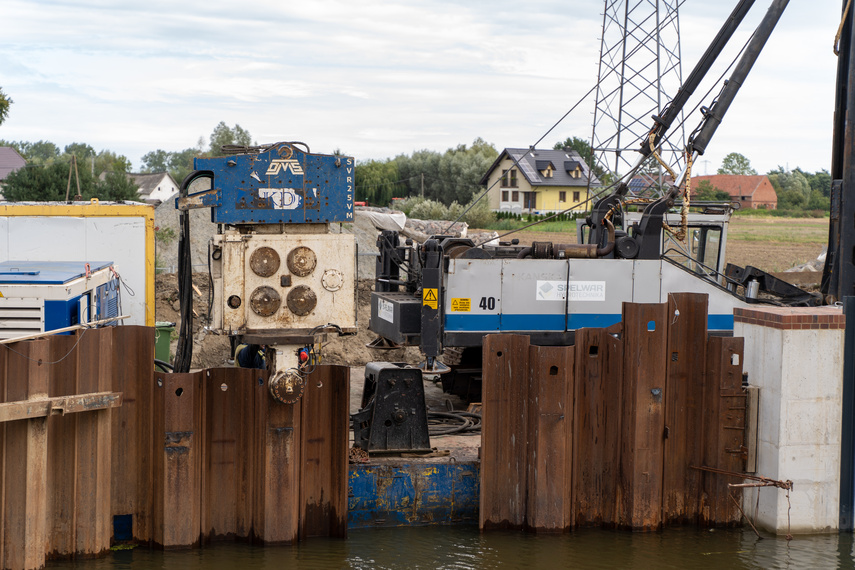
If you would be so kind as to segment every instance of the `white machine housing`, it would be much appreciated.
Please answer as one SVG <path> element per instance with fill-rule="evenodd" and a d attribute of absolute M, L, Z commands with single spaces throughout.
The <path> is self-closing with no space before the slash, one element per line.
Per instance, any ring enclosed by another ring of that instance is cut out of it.
<path fill-rule="evenodd" d="M 310 334 L 313 329 L 329 324 L 337 325 L 345 333 L 355 332 L 357 328 L 356 305 L 356 244 L 354 235 L 327 233 L 243 233 L 237 230 L 228 230 L 214 237 L 212 260 L 212 274 L 214 285 L 212 328 L 228 334 L 273 333 L 280 335 Z"/>

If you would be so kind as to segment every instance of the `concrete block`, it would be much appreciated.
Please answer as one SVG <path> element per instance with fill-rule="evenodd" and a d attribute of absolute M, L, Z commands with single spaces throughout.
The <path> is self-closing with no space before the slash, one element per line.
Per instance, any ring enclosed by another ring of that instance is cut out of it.
<path fill-rule="evenodd" d="M 736 321 L 734 334 L 745 337 L 745 370 L 749 375 L 749 384 L 760 387 L 757 474 L 777 480 L 791 480 L 795 484 L 788 503 L 786 491 L 775 488 L 746 489 L 742 504 L 751 517 L 757 504 L 757 524 L 767 530 L 779 534 L 832 532 L 838 527 L 843 349 L 844 332 L 839 323 L 840 315 L 830 308 L 779 309 L 752 308 L 751 323 Z"/>

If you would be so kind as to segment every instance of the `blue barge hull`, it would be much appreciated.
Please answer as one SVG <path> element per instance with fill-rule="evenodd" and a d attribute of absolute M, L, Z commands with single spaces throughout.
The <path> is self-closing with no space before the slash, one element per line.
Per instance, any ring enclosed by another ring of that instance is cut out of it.
<path fill-rule="evenodd" d="M 415 461 L 411 463 L 401 464 L 380 463 L 351 465 L 349 472 L 348 505 L 348 529 L 445 524 L 477 524 L 479 503 L 480 475 L 478 462 L 460 462 L 440 463 Z"/>

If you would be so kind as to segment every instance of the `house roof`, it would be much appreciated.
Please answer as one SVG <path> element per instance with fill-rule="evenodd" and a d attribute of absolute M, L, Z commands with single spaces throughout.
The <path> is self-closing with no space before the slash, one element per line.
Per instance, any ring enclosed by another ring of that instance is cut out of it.
<path fill-rule="evenodd" d="M 147 173 L 143 174 L 131 173 L 130 176 L 139 188 L 138 194 L 142 197 L 146 197 L 151 195 L 151 193 L 157 189 L 158 185 L 162 184 L 164 179 L 168 177 L 172 184 L 177 188 L 178 186 L 167 172 L 158 172 L 154 173 Z"/>
<path fill-rule="evenodd" d="M 3 181 L 11 173 L 26 165 L 26 161 L 13 147 L 0 147 L 0 181 Z"/>
<path fill-rule="evenodd" d="M 531 186 L 541 186 L 564 187 L 570 186 L 585 187 L 589 184 L 587 178 L 591 170 L 577 151 L 567 149 L 563 150 L 518 148 L 505 148 L 500 154 L 482 178 L 479 184 L 484 185 L 488 183 L 490 175 L 505 158 L 518 162 L 520 171 Z M 540 175 L 540 171 L 545 170 L 548 163 L 553 165 L 562 164 L 564 169 L 554 169 L 552 178 L 546 178 Z M 575 178 L 568 174 L 574 170 L 577 165 L 582 171 L 582 176 Z M 602 184 L 596 176 L 591 174 L 591 186 Z M 567 166 L 572 164 L 572 168 Z"/>
<path fill-rule="evenodd" d="M 692 177 L 692 187 L 697 189 L 697 184 L 703 180 L 707 180 L 715 187 L 728 193 L 731 197 L 748 196 L 753 196 L 754 193 L 767 178 L 766 175 L 709 175 Z"/>

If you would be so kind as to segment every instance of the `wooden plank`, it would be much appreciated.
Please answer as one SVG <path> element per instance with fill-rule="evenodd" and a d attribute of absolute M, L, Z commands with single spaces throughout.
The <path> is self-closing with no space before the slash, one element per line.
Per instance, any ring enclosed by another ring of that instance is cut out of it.
<path fill-rule="evenodd" d="M 298 541 L 300 512 L 299 503 L 300 449 L 299 430 L 301 405 L 297 404 L 282 404 L 271 397 L 267 384 L 268 374 L 263 371 L 257 371 L 259 375 L 254 385 L 255 417 L 255 432 L 254 443 L 256 462 L 253 486 L 254 493 L 253 506 L 253 541 L 262 544 L 292 543 Z"/>
<path fill-rule="evenodd" d="M 165 548 L 176 548 L 192 546 L 199 543 L 201 530 L 200 521 L 201 489 L 200 489 L 202 442 L 202 407 L 205 371 L 184 374 L 156 374 L 156 391 L 154 399 L 154 426 L 155 440 L 153 492 L 154 502 L 152 513 L 153 542 Z"/>
<path fill-rule="evenodd" d="M 703 465 L 733 472 L 743 472 L 744 460 L 741 452 L 745 436 L 745 407 L 746 395 L 741 389 L 742 378 L 743 338 L 709 337 L 707 353 L 707 375 L 704 396 L 704 426 Z M 733 480 L 726 476 L 705 472 L 702 479 L 703 484 L 701 500 L 700 523 L 705 526 L 731 526 L 739 523 L 740 513 L 729 497 L 731 492 L 727 485 Z M 740 502 L 742 494 L 737 490 L 733 493 Z"/>
<path fill-rule="evenodd" d="M 0 404 L 0 422 L 16 421 L 39 417 L 72 415 L 81 412 L 88 412 L 119 407 L 122 403 L 122 394 L 113 392 L 100 392 L 69 396 L 37 399 L 32 401 L 23 401 Z M 64 429 L 73 431 L 66 421 Z"/>
<path fill-rule="evenodd" d="M 60 408 L 64 412 L 63 420 L 71 419 L 70 414 L 75 414 L 77 423 L 75 501 L 75 536 L 74 555 L 83 557 L 96 556 L 110 549 L 112 533 L 110 506 L 111 468 L 111 409 L 121 405 L 121 394 L 110 391 L 114 369 L 113 352 L 113 329 L 101 329 L 78 334 L 83 335 L 78 346 L 75 393 L 81 395 L 68 397 L 63 401 L 55 403 L 52 412 Z"/>
<path fill-rule="evenodd" d="M 6 427 L 6 454 L 4 484 L 4 559 L 3 568 L 41 568 L 45 562 L 47 499 L 47 418 L 36 418 L 21 422 L 9 423 Z M 44 340 L 25 343 L 15 343 L 12 348 L 16 352 L 8 354 L 7 377 L 29 380 L 6 382 L 6 402 L 47 396 L 49 376 L 48 366 L 49 358 L 49 343 Z"/>
<path fill-rule="evenodd" d="M 573 439 L 573 498 L 574 524 L 580 526 L 615 526 L 618 520 L 616 512 L 619 465 L 623 345 L 622 341 L 610 335 L 606 329 L 581 329 L 576 332 L 575 355 L 575 397 Z"/>
<path fill-rule="evenodd" d="M 152 524 L 153 494 L 153 459 L 157 449 L 157 455 L 162 454 L 163 440 L 153 438 L 154 433 L 162 429 L 162 424 L 154 423 L 154 350 L 155 328 L 123 325 L 118 327 L 112 327 L 114 360 L 111 390 L 123 394 L 123 405 L 111 412 L 111 432 L 112 436 L 111 455 L 112 466 L 111 499 L 111 516 L 132 517 L 132 534 L 134 539 L 144 542 L 152 541 L 154 537 Z"/>
<path fill-rule="evenodd" d="M 320 365 L 308 376 L 301 401 L 300 428 L 301 447 L 300 498 L 301 517 L 300 524 L 300 539 L 318 536 L 345 538 L 347 534 L 348 439 L 350 398 L 349 391 L 350 368 L 343 366 Z"/>
<path fill-rule="evenodd" d="M 691 468 L 700 464 L 702 458 L 703 416 L 701 412 L 706 354 L 708 299 L 707 295 L 688 293 L 669 294 L 668 309 L 667 383 L 665 405 L 665 434 L 664 449 L 665 457 L 663 487 L 663 524 L 689 524 L 697 521 L 701 473 Z"/>
<path fill-rule="evenodd" d="M 206 373 L 204 441 L 202 483 L 202 536 L 205 541 L 236 538 L 247 538 L 251 537 L 252 515 L 252 493 L 254 398 L 254 386 L 257 374 L 255 370 L 233 367 L 208 369 Z"/>
<path fill-rule="evenodd" d="M 656 530 L 662 525 L 661 512 L 663 478 L 665 410 L 664 403 L 666 398 L 667 304 L 623 304 L 624 368 L 624 411 L 622 421 L 622 484 L 623 514 L 620 525 L 635 530 Z"/>
<path fill-rule="evenodd" d="M 526 511 L 527 529 L 538 532 L 561 532 L 571 529 L 573 517 L 571 499 L 573 443 L 574 347 L 547 347 L 529 346 L 529 352 L 528 432 L 527 506 Z"/>
<path fill-rule="evenodd" d="M 496 528 L 523 528 L 526 522 L 527 454 L 526 438 L 527 432 L 527 384 L 529 344 L 528 335 L 485 335 L 483 348 L 482 419 L 482 435 L 479 525 L 481 529 Z"/>

